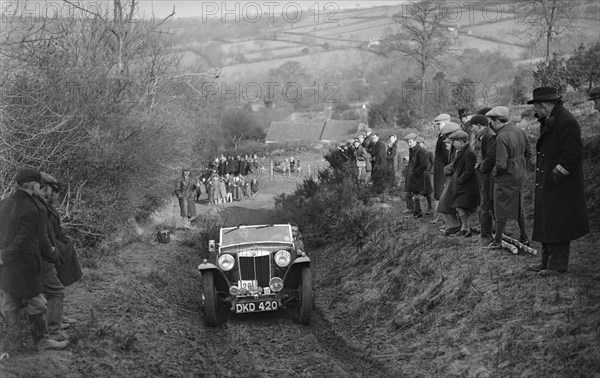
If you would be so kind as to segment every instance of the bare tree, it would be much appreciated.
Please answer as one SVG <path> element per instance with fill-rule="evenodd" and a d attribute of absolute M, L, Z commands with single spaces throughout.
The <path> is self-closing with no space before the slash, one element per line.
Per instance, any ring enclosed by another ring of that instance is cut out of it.
<path fill-rule="evenodd" d="M 553 54 L 559 45 L 559 37 L 564 34 L 571 32 L 573 28 L 572 22 L 576 17 L 578 10 L 578 6 L 577 2 L 570 0 L 529 0 L 525 1 L 519 1 L 514 4 L 517 18 L 520 22 L 525 24 L 525 29 L 516 31 L 524 34 L 529 41 L 531 46 L 534 48 L 542 41 L 544 41 L 544 55 L 546 61 L 550 60 Z"/>
<path fill-rule="evenodd" d="M 453 40 L 447 26 L 443 23 L 446 9 L 443 1 L 435 0 L 420 0 L 403 7 L 403 11 L 393 16 L 393 20 L 397 25 L 397 29 L 390 32 L 381 42 L 378 47 L 377 52 L 386 56 L 391 56 L 399 54 L 407 56 L 417 63 L 420 74 L 421 113 L 425 103 L 426 76 L 431 66 L 439 66 L 441 59 L 451 51 Z"/>

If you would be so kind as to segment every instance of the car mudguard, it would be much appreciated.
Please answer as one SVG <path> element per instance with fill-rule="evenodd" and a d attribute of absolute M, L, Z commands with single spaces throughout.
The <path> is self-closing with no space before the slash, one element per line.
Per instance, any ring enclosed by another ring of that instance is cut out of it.
<path fill-rule="evenodd" d="M 306 256 L 302 256 L 295 259 L 292 263 L 285 275 L 283 279 L 284 283 L 284 287 L 297 288 L 301 280 L 302 268 L 306 267 L 310 267 L 310 258 Z"/>
<path fill-rule="evenodd" d="M 222 292 L 229 293 L 229 288 L 231 285 L 229 281 L 222 271 L 215 265 L 207 262 L 204 262 L 199 265 L 197 269 L 202 273 L 204 271 L 213 271 L 214 283 L 217 291 Z"/>

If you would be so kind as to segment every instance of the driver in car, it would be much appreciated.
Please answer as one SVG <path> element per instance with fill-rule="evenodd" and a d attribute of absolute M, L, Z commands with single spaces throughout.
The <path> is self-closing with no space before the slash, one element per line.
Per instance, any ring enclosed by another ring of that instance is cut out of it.
<path fill-rule="evenodd" d="M 304 246 L 303 241 L 299 239 L 301 236 L 299 229 L 297 225 L 292 225 L 292 229 L 293 241 L 294 248 L 297 254 L 298 255 L 302 255 L 304 252 Z"/>

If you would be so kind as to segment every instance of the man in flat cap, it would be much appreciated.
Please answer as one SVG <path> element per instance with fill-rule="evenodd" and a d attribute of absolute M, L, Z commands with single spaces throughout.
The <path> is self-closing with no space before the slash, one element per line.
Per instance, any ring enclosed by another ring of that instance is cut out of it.
<path fill-rule="evenodd" d="M 21 168 L 16 175 L 17 190 L 0 203 L 0 245 L 2 260 L 0 279 L 0 289 L 3 293 L 2 298 L 2 307 L 7 327 L 7 336 L 3 343 L 3 351 L 10 353 L 23 349 L 20 311 L 26 307 L 33 332 L 33 339 L 37 349 L 64 349 L 69 342 L 59 342 L 48 338 L 45 316 L 46 300 L 42 294 L 43 288 L 43 280 L 42 259 L 59 264 L 59 255 L 49 240 L 47 217 L 36 200 L 40 188 L 41 174 L 39 170 L 31 168 Z"/>
<path fill-rule="evenodd" d="M 494 179 L 494 214 L 496 218 L 496 232 L 492 242 L 487 246 L 492 249 L 501 249 L 502 236 L 508 219 L 517 219 L 520 231 L 519 241 L 526 245 L 529 244 L 525 223 L 523 208 L 522 190 L 525 180 L 527 163 L 532 157 L 531 148 L 527 136 L 523 130 L 518 128 L 509 121 L 509 108 L 502 106 L 498 106 L 489 111 L 486 115 L 491 121 L 491 127 L 496 134 L 496 154 L 495 165 L 492 171 Z"/>
<path fill-rule="evenodd" d="M 495 140 L 496 134 L 489 126 L 490 120 L 485 115 L 477 114 L 471 118 L 469 122 L 473 131 L 475 143 L 474 150 L 477 159 L 476 170 L 479 184 L 480 196 L 479 211 L 480 209 L 480 245 L 485 246 L 490 244 L 492 240 L 493 220 L 493 179 L 492 170 L 495 166 L 496 144 Z M 491 108 L 485 112 L 491 111 Z"/>
<path fill-rule="evenodd" d="M 426 156 L 427 168 L 424 173 L 425 186 L 423 194 L 426 197 L 428 206 L 426 214 L 432 214 L 434 210 L 433 183 L 433 175 L 432 177 L 434 161 L 434 156 L 433 152 L 429 151 L 424 138 L 420 136 L 416 140 L 419 145 L 424 151 Z"/>
<path fill-rule="evenodd" d="M 436 212 L 442 216 L 444 220 L 444 228 L 442 232 L 446 237 L 460 231 L 460 223 L 456 213 L 455 209 L 450 207 L 453 194 L 448 192 L 452 192 L 454 185 L 447 182 L 453 178 L 453 169 L 452 162 L 456 156 L 456 150 L 448 136 L 454 132 L 460 130 L 460 126 L 456 123 L 447 121 L 440 131 L 440 138 L 443 138 L 443 147 L 446 151 L 445 161 L 439 160 L 438 149 L 436 145 L 436 152 L 435 156 L 436 166 L 434 170 L 434 197 L 438 193 L 438 200 Z M 441 168 L 441 178 L 437 169 L 442 162 L 446 163 Z M 441 188 L 437 186 L 441 184 Z M 435 221 L 437 220 L 437 215 Z"/>
<path fill-rule="evenodd" d="M 412 193 L 413 205 L 413 211 L 412 215 L 416 218 L 422 217 L 423 215 L 420 202 L 420 195 L 422 195 L 425 189 L 425 179 L 424 174 L 428 167 L 427 158 L 424 150 L 418 144 L 416 140 L 418 136 L 414 133 L 410 133 L 403 138 L 407 142 L 409 149 L 409 158 L 407 170 L 407 176 L 404 190 L 408 193 Z"/>
<path fill-rule="evenodd" d="M 600 87 L 595 87 L 590 90 L 588 100 L 590 101 L 594 101 L 594 106 L 597 111 L 600 112 Z"/>
<path fill-rule="evenodd" d="M 191 218 L 196 217 L 196 210 L 194 198 L 195 194 L 194 183 L 190 176 L 190 170 L 187 166 L 182 168 L 181 176 L 177 182 L 174 192 L 178 199 L 180 210 L 180 215 L 182 218 L 184 228 L 190 229 L 190 222 Z"/>
<path fill-rule="evenodd" d="M 378 134 L 374 133 L 372 136 L 371 152 L 372 172 L 372 178 L 374 190 L 378 193 L 382 193 L 384 186 L 384 182 L 386 177 L 387 169 L 387 149 L 386 145 L 380 138 Z"/>
<path fill-rule="evenodd" d="M 435 145 L 434 152 L 433 181 L 433 196 L 436 201 L 439 199 L 443 189 L 446 178 L 443 172 L 444 167 L 450 162 L 449 158 L 450 152 L 446 145 L 445 141 L 447 135 L 442 133 L 442 130 L 451 119 L 450 115 L 445 113 L 437 116 L 434 120 L 436 127 L 436 131 L 438 131 L 438 138 Z"/>
<path fill-rule="evenodd" d="M 65 287 L 70 285 L 82 278 L 82 271 L 73 245 L 63 231 L 61 225 L 60 217 L 54 205 L 58 202 L 58 196 L 61 186 L 57 179 L 43 171 L 40 192 L 48 211 L 48 232 L 51 243 L 56 248 L 61 260 L 61 264 L 57 265 L 44 261 L 44 288 L 43 293 L 47 301 L 47 309 L 46 318 L 49 337 L 54 340 L 61 341 L 69 339 L 61 330 L 65 320 L 70 324 L 75 323 L 72 319 L 64 318 L 64 309 Z"/>
<path fill-rule="evenodd" d="M 468 133 L 462 130 L 458 130 L 449 135 L 449 137 L 457 151 L 456 157 L 452 163 L 453 168 L 453 181 L 454 189 L 452 198 L 449 207 L 456 209 L 461 221 L 461 228 L 458 234 L 465 237 L 471 237 L 470 222 L 471 215 L 476 212 L 479 201 L 479 192 L 477 178 L 475 173 L 476 157 L 470 146 Z"/>
<path fill-rule="evenodd" d="M 567 271 L 570 251 L 570 242 L 589 233 L 587 206 L 584 189 L 584 180 L 582 164 L 583 150 L 580 127 L 574 116 L 562 106 L 562 101 L 555 88 L 549 87 L 534 88 L 533 99 L 527 104 L 533 104 L 540 126 L 540 135 L 536 145 L 537 154 L 534 211 L 533 239 L 542 243 L 541 263 L 530 267 L 533 270 L 544 276 L 557 275 Z"/>

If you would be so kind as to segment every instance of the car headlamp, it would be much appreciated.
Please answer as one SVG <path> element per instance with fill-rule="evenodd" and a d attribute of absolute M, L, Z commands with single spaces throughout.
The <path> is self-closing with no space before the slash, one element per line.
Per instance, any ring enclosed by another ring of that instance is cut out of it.
<path fill-rule="evenodd" d="M 284 250 L 279 250 L 275 255 L 274 260 L 275 258 L 275 263 L 280 267 L 285 267 L 289 265 L 291 261 L 291 255 L 288 251 Z"/>
<path fill-rule="evenodd" d="M 233 256 L 229 254 L 222 254 L 218 259 L 218 264 L 220 268 L 224 271 L 228 271 L 232 269 L 233 268 L 235 264 L 235 260 Z"/>
<path fill-rule="evenodd" d="M 269 282 L 269 286 L 270 290 L 274 292 L 278 292 L 282 290 L 283 288 L 283 280 L 279 277 L 273 277 Z"/>

